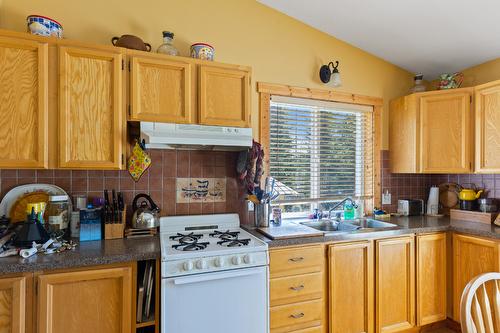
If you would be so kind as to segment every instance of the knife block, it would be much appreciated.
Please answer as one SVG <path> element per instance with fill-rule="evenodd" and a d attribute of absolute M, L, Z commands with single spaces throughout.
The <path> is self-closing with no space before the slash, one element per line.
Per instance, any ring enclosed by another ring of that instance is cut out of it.
<path fill-rule="evenodd" d="M 124 232 L 126 221 L 126 206 L 125 206 L 123 211 L 122 212 L 122 218 L 121 222 L 119 221 L 113 221 L 113 223 L 105 223 L 104 226 L 104 237 L 106 240 L 111 239 L 122 239 L 124 236 Z"/>

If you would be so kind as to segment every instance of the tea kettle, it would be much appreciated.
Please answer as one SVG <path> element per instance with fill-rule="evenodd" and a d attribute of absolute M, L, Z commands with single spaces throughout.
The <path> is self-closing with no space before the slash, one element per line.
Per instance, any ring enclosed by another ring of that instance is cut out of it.
<path fill-rule="evenodd" d="M 159 226 L 159 215 L 160 209 L 154 202 L 149 195 L 140 193 L 136 195 L 133 200 L 132 206 L 133 214 L 131 222 L 133 228 L 140 229 L 147 229 L 154 228 Z M 143 200 L 139 202 L 140 199 L 144 199 Z"/>
<path fill-rule="evenodd" d="M 467 188 L 463 188 L 459 193 L 459 199 L 465 201 L 471 201 L 475 200 L 479 198 L 483 191 L 484 190 L 480 190 L 476 192 L 476 190 Z"/>

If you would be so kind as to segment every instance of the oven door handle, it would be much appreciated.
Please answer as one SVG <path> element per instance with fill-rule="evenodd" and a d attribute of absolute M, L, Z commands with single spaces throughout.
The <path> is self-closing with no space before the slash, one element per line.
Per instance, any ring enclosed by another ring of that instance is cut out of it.
<path fill-rule="evenodd" d="M 261 274 L 263 270 L 259 269 L 254 269 L 250 270 L 238 271 L 233 271 L 221 273 L 208 274 L 204 274 L 193 276 L 176 278 L 172 281 L 176 285 L 181 285 L 190 284 L 209 281 L 220 280 L 230 278 L 242 277 L 247 276 Z"/>

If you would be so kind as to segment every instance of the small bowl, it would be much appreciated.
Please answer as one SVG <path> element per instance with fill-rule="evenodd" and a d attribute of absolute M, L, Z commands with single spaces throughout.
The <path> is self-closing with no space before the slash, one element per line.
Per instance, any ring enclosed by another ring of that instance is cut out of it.
<path fill-rule="evenodd" d="M 196 58 L 197 59 L 213 61 L 214 59 L 215 53 L 215 49 L 211 45 L 204 43 L 196 43 L 191 45 L 190 52 L 192 58 Z"/>
<path fill-rule="evenodd" d="M 31 15 L 27 17 L 27 27 L 28 31 L 35 35 L 39 35 L 41 36 L 63 38 L 63 29 L 62 25 L 58 22 L 50 18 L 44 16 L 38 15 Z"/>

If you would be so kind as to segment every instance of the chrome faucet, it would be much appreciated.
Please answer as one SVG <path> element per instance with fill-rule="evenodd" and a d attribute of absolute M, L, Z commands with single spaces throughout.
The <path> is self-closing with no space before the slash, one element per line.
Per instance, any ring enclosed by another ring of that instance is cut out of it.
<path fill-rule="evenodd" d="M 333 206 L 328 212 L 328 218 L 331 219 L 331 215 L 332 211 L 333 211 L 344 204 L 346 202 L 350 201 L 352 205 L 355 209 L 359 207 L 351 197 L 346 197 L 341 201 Z M 338 214 L 336 218 L 340 220 L 340 216 Z"/>

